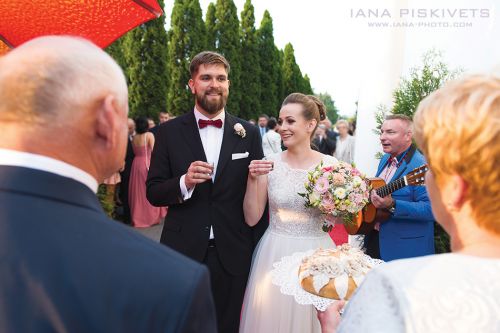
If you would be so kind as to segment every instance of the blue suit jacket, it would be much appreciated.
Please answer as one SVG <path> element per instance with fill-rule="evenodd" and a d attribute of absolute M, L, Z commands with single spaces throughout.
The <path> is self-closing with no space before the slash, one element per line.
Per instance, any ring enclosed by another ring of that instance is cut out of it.
<path fill-rule="evenodd" d="M 147 239 L 138 233 L 106 217 L 94 193 L 81 183 L 51 173 L 20 167 L 0 166 L 0 332 L 175 332 L 215 332 L 215 315 L 210 290 L 208 271 L 204 267 L 164 246 Z"/>
<path fill-rule="evenodd" d="M 380 253 L 382 259 L 388 261 L 396 259 L 413 257 L 434 254 L 434 220 L 430 203 L 425 186 L 408 186 L 392 193 L 392 196 L 396 203 L 396 208 L 393 216 L 388 220 L 382 223 L 380 227 L 379 239 Z M 400 178 L 410 172 L 414 169 L 426 163 L 424 156 L 417 150 L 409 162 L 404 159 L 396 171 L 391 181 Z M 377 176 L 382 172 L 390 156 L 389 154 L 385 154 L 382 158 L 378 167 Z"/>

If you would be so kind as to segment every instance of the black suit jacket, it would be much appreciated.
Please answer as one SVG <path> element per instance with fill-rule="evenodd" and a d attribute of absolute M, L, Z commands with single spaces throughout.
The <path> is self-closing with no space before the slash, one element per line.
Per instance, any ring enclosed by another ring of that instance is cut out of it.
<path fill-rule="evenodd" d="M 126 177 L 128 181 L 130 175 L 131 167 L 135 156 L 132 144 L 132 140 L 129 138 L 127 142 L 127 146 L 125 158 L 125 164 L 124 169 L 121 173 L 121 177 Z"/>
<path fill-rule="evenodd" d="M 319 138 L 314 138 L 313 141 L 314 147 L 315 145 L 320 153 L 327 155 L 333 155 L 334 152 L 336 147 L 336 142 L 328 137 L 327 138 L 323 138 L 320 143 Z"/>
<path fill-rule="evenodd" d="M 210 181 L 197 185 L 190 199 L 183 201 L 179 183 L 181 177 L 193 161 L 206 161 L 206 159 L 194 113 L 190 112 L 174 119 L 160 126 L 153 151 L 147 182 L 147 198 L 153 206 L 169 206 L 169 211 L 166 217 L 161 242 L 198 261 L 203 261 L 208 246 L 210 226 L 213 226 L 218 254 L 223 266 L 230 274 L 237 275 L 248 274 L 254 245 L 253 230 L 245 222 L 242 206 L 246 187 L 249 161 L 263 158 L 261 139 L 257 128 L 251 124 L 227 113 L 225 117 L 223 140 L 214 183 Z M 243 138 L 235 133 L 234 126 L 237 123 L 243 124 L 247 135 Z M 232 154 L 248 152 L 248 158 L 232 159 Z"/>
<path fill-rule="evenodd" d="M 106 217 L 94 193 L 84 185 L 76 181 L 50 173 L 22 167 L 0 166 L 0 332 L 132 332 L 215 332 L 215 315 L 210 290 L 208 272 L 205 267 L 179 254 L 144 237 L 138 233 Z"/>
<path fill-rule="evenodd" d="M 135 155 L 133 149 L 132 143 L 129 137 L 127 144 L 127 148 L 126 152 L 124 169 L 120 173 L 121 178 L 119 194 L 120 200 L 123 206 L 123 219 L 126 224 L 131 224 L 129 201 L 128 203 L 129 189 L 129 184 L 131 168 Z"/>

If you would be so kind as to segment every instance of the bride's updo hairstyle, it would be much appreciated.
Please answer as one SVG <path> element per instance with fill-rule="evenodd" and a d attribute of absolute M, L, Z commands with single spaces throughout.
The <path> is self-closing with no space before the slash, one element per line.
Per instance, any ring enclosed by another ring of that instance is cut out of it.
<path fill-rule="evenodd" d="M 313 95 L 305 95 L 301 93 L 292 93 L 286 97 L 282 104 L 282 106 L 289 104 L 299 104 L 303 106 L 302 114 L 305 119 L 309 121 L 310 120 L 315 119 L 317 123 L 315 128 L 311 135 L 311 141 L 312 141 L 316 127 L 318 126 L 320 121 L 326 119 L 326 108 L 322 101 Z"/>

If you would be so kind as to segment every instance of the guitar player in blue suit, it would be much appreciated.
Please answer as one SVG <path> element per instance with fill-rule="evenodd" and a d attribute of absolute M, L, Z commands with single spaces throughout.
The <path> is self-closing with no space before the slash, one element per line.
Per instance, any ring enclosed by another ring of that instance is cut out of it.
<path fill-rule="evenodd" d="M 367 253 L 374 257 L 379 257 L 385 261 L 434 254 L 434 220 L 428 195 L 425 186 L 406 186 L 385 197 L 380 197 L 372 190 L 371 201 L 377 209 L 387 209 L 391 214 L 388 220 L 376 224 L 374 229 L 366 238 Z M 381 128 L 380 138 L 384 153 L 378 168 L 377 175 L 388 183 L 402 177 L 416 168 L 426 163 L 424 157 L 412 144 L 412 122 L 409 117 L 402 115 L 389 115 L 385 120 Z"/>

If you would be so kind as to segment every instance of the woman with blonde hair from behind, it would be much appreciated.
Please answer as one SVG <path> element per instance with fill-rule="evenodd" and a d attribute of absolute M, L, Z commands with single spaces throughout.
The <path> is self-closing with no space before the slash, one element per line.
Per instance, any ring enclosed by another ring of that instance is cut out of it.
<path fill-rule="evenodd" d="M 382 265 L 371 272 L 347 306 L 337 332 L 500 332 L 500 220 L 498 216 L 500 203 L 500 79 L 489 76 L 472 76 L 449 84 L 422 100 L 414 117 L 416 142 L 426 157 L 431 170 L 426 174 L 426 184 L 435 217 L 450 236 L 452 253 L 396 261 Z M 319 315 L 324 332 L 334 332 L 339 320 L 338 303 Z"/>

